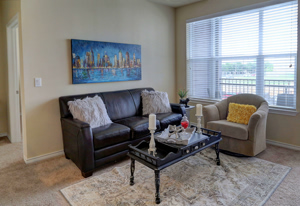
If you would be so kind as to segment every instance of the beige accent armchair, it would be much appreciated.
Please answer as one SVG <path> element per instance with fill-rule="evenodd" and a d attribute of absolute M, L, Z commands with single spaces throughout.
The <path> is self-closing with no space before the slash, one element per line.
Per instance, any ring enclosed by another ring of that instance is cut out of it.
<path fill-rule="evenodd" d="M 204 127 L 213 130 L 217 131 L 221 131 L 222 136 L 223 140 L 219 143 L 219 148 L 223 150 L 248 156 L 254 156 L 265 150 L 266 146 L 266 126 L 268 111 L 268 104 L 265 99 L 257 95 L 251 94 L 240 94 L 229 97 L 213 105 L 208 105 L 203 107 Z M 240 124 L 227 121 L 228 110 L 228 106 L 231 102 L 235 103 L 252 105 L 256 106 L 257 110 L 251 117 L 249 121 L 248 125 Z"/>

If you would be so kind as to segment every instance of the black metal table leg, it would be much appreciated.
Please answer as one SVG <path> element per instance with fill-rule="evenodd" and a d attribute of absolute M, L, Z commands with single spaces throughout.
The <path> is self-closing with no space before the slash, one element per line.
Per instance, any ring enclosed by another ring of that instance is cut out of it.
<path fill-rule="evenodd" d="M 132 157 L 131 160 L 131 169 L 130 184 L 131 186 L 134 185 L 134 177 L 135 165 L 135 161 Z"/>
<path fill-rule="evenodd" d="M 217 157 L 216 159 L 217 165 L 220 165 L 219 150 L 219 143 L 216 143 L 215 145 L 215 149 Z"/>
<path fill-rule="evenodd" d="M 161 200 L 160 199 L 160 194 L 159 190 L 160 186 L 160 170 L 155 170 L 155 188 L 156 186 L 155 200 L 156 204 L 160 204 Z"/>

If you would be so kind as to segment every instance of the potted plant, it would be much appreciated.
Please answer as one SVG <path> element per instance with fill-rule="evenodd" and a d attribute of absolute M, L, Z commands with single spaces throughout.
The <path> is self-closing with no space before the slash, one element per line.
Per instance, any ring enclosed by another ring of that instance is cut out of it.
<path fill-rule="evenodd" d="M 182 89 L 183 90 L 179 90 L 178 93 L 178 94 L 180 98 L 180 102 L 178 103 L 183 104 L 186 106 L 184 107 L 188 107 L 188 105 L 187 105 L 189 101 L 189 98 L 186 98 L 187 94 L 188 94 L 188 90 Z"/>

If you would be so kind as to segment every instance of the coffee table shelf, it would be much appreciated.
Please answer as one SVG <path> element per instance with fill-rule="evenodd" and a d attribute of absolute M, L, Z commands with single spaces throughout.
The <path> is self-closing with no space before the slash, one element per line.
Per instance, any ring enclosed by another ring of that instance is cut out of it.
<path fill-rule="evenodd" d="M 160 180 L 159 174 L 161 170 L 186 158 L 214 145 L 217 157 L 216 160 L 217 165 L 220 165 L 219 153 L 219 149 L 218 144 L 222 140 L 221 136 L 221 132 L 201 128 L 203 134 L 194 133 L 188 145 L 181 145 L 166 143 L 155 141 L 156 146 L 157 150 L 157 153 L 154 157 L 152 154 L 148 154 L 149 142 L 143 141 L 135 146 L 129 145 L 129 151 L 128 155 L 131 159 L 131 170 L 130 185 L 134 185 L 134 180 L 135 160 L 154 170 L 155 174 L 156 195 L 156 203 L 159 204 L 160 202 L 159 188 Z"/>
<path fill-rule="evenodd" d="M 145 161 L 149 164 L 153 165 L 152 169 L 156 167 L 158 167 L 167 163 L 181 156 L 181 153 L 179 149 L 170 146 L 159 142 L 155 142 L 157 150 L 156 149 L 157 154 L 155 156 L 148 154 L 149 145 L 149 141 L 142 141 L 136 146 L 135 147 L 130 145 L 129 149 L 130 147 L 129 154 L 134 155 L 140 159 L 141 160 Z"/>

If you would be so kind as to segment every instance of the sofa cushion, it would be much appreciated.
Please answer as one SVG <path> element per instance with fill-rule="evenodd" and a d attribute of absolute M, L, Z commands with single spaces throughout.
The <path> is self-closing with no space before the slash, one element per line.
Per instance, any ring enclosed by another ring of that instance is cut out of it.
<path fill-rule="evenodd" d="M 160 122 L 161 131 L 162 130 L 163 130 L 169 126 L 170 125 L 180 125 L 181 119 L 182 119 L 182 115 L 177 113 L 172 113 L 173 112 L 169 113 L 165 113 L 157 114 L 156 117 Z"/>
<path fill-rule="evenodd" d="M 127 141 L 113 145 L 97 150 L 96 149 L 94 153 L 95 159 L 95 160 L 103 158 L 114 154 L 120 152 L 127 150 L 128 150 L 128 145 L 132 144 L 131 143 L 131 141 Z"/>
<path fill-rule="evenodd" d="M 237 139 L 242 140 L 247 140 L 248 138 L 248 132 L 247 125 L 236 123 L 230 122 L 226 120 L 220 120 L 216 121 L 211 121 L 207 123 L 207 128 L 213 130 L 217 131 L 221 131 L 221 133 L 222 135 Z"/>
<path fill-rule="evenodd" d="M 96 150 L 112 145 L 130 140 L 130 128 L 120 124 L 113 123 L 106 125 L 102 126 L 92 129 L 94 148 Z"/>
<path fill-rule="evenodd" d="M 125 90 L 122 91 L 110 92 L 108 92 L 102 93 L 104 103 L 106 104 L 108 114 L 112 121 L 129 117 L 136 115 L 136 111 L 137 111 L 134 100 L 133 99 L 129 91 Z"/>
<path fill-rule="evenodd" d="M 153 88 L 137 88 L 139 89 L 135 89 L 127 90 L 130 92 L 136 107 L 137 111 L 136 115 L 134 116 L 142 116 L 142 101 L 141 92 L 145 90 L 151 91 L 155 91 L 154 90 Z"/>
<path fill-rule="evenodd" d="M 115 121 L 116 123 L 124 125 L 130 128 L 131 130 L 131 137 L 132 139 L 136 139 L 149 135 L 150 133 L 149 128 L 148 130 L 149 125 L 149 121 L 148 117 L 138 116 L 133 116 L 135 117 L 131 117 Z M 156 125 L 158 131 L 160 128 L 160 124 L 159 120 L 156 120 Z"/>

